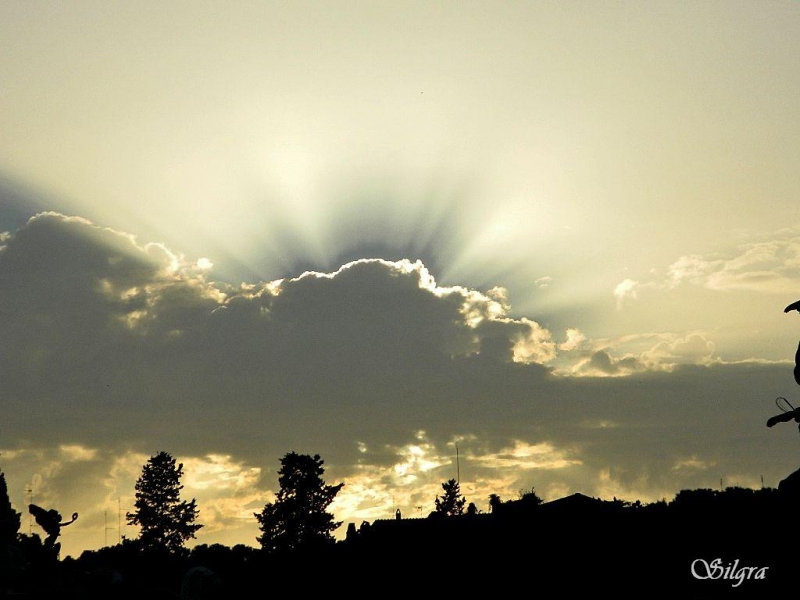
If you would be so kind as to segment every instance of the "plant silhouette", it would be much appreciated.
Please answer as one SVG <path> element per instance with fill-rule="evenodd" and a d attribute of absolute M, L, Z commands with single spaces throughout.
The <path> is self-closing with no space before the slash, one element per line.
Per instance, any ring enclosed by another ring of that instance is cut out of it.
<path fill-rule="evenodd" d="M 437 496 L 435 500 L 435 513 L 440 515 L 449 516 L 457 516 L 463 513 L 466 502 L 466 498 L 461 494 L 459 484 L 454 478 L 442 483 L 443 493 L 441 497 Z"/>
<path fill-rule="evenodd" d="M 16 539 L 20 526 L 21 518 L 21 514 L 12 508 L 8 494 L 7 485 L 4 472 L 0 471 L 0 549 L 4 546 L 10 544 Z"/>
<path fill-rule="evenodd" d="M 182 549 L 186 540 L 193 538 L 202 525 L 195 523 L 198 513 L 195 499 L 181 502 L 180 493 L 184 486 L 179 483 L 183 473 L 183 463 L 176 464 L 176 460 L 167 452 L 161 451 L 150 458 L 143 467 L 142 474 L 136 482 L 135 511 L 126 515 L 128 523 L 140 526 L 139 541 L 143 548 L 161 548 L 174 552 Z"/>
<path fill-rule="evenodd" d="M 341 525 L 327 510 L 344 484 L 327 485 L 321 476 L 324 474 L 323 461 L 318 454 L 313 456 L 289 452 L 281 460 L 281 467 L 278 472 L 280 489 L 277 494 L 275 502 L 266 504 L 261 512 L 254 515 L 258 521 L 262 534 L 257 539 L 263 549 L 272 552 L 319 546 L 334 542 L 332 532 Z"/>

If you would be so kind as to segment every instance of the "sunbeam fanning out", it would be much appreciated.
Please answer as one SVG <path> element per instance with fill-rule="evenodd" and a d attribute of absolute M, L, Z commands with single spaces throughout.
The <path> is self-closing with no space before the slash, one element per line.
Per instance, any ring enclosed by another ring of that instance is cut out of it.
<path fill-rule="evenodd" d="M 649 3 L 244 1 L 222 7 L 212 2 L 60 3 L 0 2 L 0 468 L 23 533 L 40 533 L 23 508 L 29 504 L 81 515 L 60 536 L 63 557 L 138 536 L 121 516 L 134 508 L 135 481 L 148 458 L 165 451 L 184 465 L 184 493 L 197 500 L 200 528 L 191 544 L 258 544 L 260 512 L 278 496 L 280 458 L 292 452 L 323 457 L 327 482 L 344 485 L 333 503 L 338 540 L 364 521 L 428 516 L 445 483 L 454 477 L 474 511 L 489 512 L 489 495 L 555 500 L 573 493 L 646 502 L 672 497 L 682 489 L 775 485 L 797 467 L 791 452 L 775 451 L 797 443 L 797 428 L 764 427 L 778 396 L 797 407 L 792 367 L 800 322 L 782 309 L 800 296 L 800 67 L 800 3 Z"/>

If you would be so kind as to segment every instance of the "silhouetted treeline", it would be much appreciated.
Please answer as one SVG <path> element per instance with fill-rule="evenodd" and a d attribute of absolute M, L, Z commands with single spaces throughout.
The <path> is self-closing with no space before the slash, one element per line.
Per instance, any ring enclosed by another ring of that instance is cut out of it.
<path fill-rule="evenodd" d="M 59 561 L 53 532 L 49 544 L 36 535 L 19 534 L 21 514 L 10 505 L 4 475 L 0 474 L 0 585 L 4 597 L 76 599 L 245 598 L 274 580 L 276 588 L 293 593 L 314 592 L 320 581 L 335 582 L 342 592 L 362 596 L 392 592 L 419 595 L 423 580 L 425 595 L 479 585 L 497 595 L 557 587 L 560 597 L 609 591 L 619 597 L 772 597 L 794 591 L 796 560 L 785 541 L 793 539 L 792 517 L 800 492 L 784 480 L 779 490 L 742 488 L 681 490 L 673 500 L 648 503 L 598 499 L 576 494 L 545 503 L 533 489 L 520 491 L 518 498 L 504 501 L 494 493 L 489 498 L 490 512 L 482 513 L 461 494 L 457 480 L 446 481 L 428 518 L 403 519 L 399 511 L 394 518 L 348 526 L 346 538 L 336 543 L 331 533 L 337 524 L 326 509 L 344 484 L 326 485 L 321 457 L 290 453 L 282 457 L 277 498 L 254 516 L 260 524 L 259 549 L 248 546 L 199 545 L 189 550 L 183 544 L 199 527 L 195 502 L 180 500 L 181 465 L 163 451 L 149 460 L 137 485 L 137 510 L 128 517 L 146 525 L 140 538 Z"/>
<path fill-rule="evenodd" d="M 322 582 L 350 594 L 416 593 L 423 588 L 427 593 L 489 585 L 493 596 L 509 592 L 544 595 L 546 589 L 559 589 L 558 598 L 574 593 L 610 592 L 621 598 L 657 597 L 661 598 L 776 597 L 794 590 L 796 559 L 786 542 L 794 539 L 791 519 L 793 500 L 771 488 L 756 490 L 734 487 L 722 491 L 706 489 L 682 490 L 673 500 L 648 503 L 596 499 L 577 494 L 546 503 L 531 492 L 511 501 L 493 500 L 491 512 L 446 516 L 435 511 L 427 518 L 392 518 L 350 527 L 346 539 L 331 545 L 271 552 L 247 546 L 202 545 L 173 552 L 144 547 L 134 539 L 115 546 L 83 553 L 79 558 L 52 562 L 37 554 L 35 536 L 18 537 L 12 544 L 13 577 L 4 579 L 5 592 L 23 597 L 81 598 L 247 598 L 270 582 L 299 593 L 314 590 Z"/>

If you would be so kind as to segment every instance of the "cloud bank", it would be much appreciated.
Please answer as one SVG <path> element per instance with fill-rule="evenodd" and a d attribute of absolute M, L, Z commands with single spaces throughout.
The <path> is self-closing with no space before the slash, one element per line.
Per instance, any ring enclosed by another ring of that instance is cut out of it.
<path fill-rule="evenodd" d="M 615 287 L 614 294 L 620 304 L 639 298 L 639 291 L 643 289 L 671 290 L 681 285 L 692 285 L 719 292 L 743 291 L 792 296 L 798 293 L 797 281 L 800 276 L 800 236 L 793 232 L 785 231 L 776 239 L 756 241 L 741 245 L 733 251 L 707 255 L 693 254 L 682 256 L 669 265 L 664 276 L 643 282 L 626 278 Z"/>
<path fill-rule="evenodd" d="M 389 515 L 395 506 L 410 514 L 428 514 L 440 482 L 455 475 L 455 444 L 459 444 L 462 489 L 482 509 L 490 491 L 505 497 L 532 486 L 549 499 L 575 490 L 598 495 L 652 499 L 672 495 L 683 487 L 717 485 L 720 479 L 754 485 L 762 474 L 772 484 L 787 473 L 786 461 L 774 459 L 774 434 L 763 426 L 775 395 L 786 395 L 792 371 L 783 364 L 721 361 L 708 334 L 649 333 L 618 340 L 589 340 L 577 327 L 555 334 L 530 317 L 512 318 L 505 290 L 440 286 L 421 261 L 355 260 L 330 273 L 306 272 L 293 278 L 235 286 L 213 282 L 213 257 L 190 259 L 171 249 L 73 217 L 44 212 L 0 240 L 0 373 L 4 406 L 0 467 L 7 473 L 14 503 L 21 506 L 28 485 L 42 503 L 85 514 L 74 528 L 73 547 L 99 545 L 100 523 L 132 497 L 133 482 L 148 456 L 165 449 L 186 464 L 186 493 L 196 495 L 201 511 L 201 541 L 254 543 L 256 524 L 251 517 L 276 489 L 278 458 L 288 451 L 319 453 L 326 460 L 328 479 L 346 481 L 335 508 L 339 519 L 358 521 Z"/>

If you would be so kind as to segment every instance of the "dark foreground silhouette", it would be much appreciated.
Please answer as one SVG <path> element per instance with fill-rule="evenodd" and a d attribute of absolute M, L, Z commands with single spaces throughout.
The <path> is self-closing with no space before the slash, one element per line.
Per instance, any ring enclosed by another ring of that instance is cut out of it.
<path fill-rule="evenodd" d="M 48 510 L 33 504 L 29 504 L 28 508 L 31 515 L 33 515 L 37 524 L 42 527 L 47 535 L 44 544 L 44 548 L 57 558 L 60 551 L 60 544 L 56 542 L 61 532 L 61 528 L 69 525 L 76 521 L 78 517 L 78 513 L 73 513 L 71 520 L 64 522 L 62 516 L 57 510 L 53 509 Z"/>
<path fill-rule="evenodd" d="M 782 413 L 769 418 L 767 422 L 767 427 L 772 427 L 779 423 L 793 421 L 797 422 L 800 430 L 800 410 L 796 409 L 785 397 L 778 397 L 775 402 Z M 793 373 L 795 381 L 800 385 L 800 345 L 799 343 L 795 356 L 795 365 Z M 788 305 L 783 311 L 787 313 L 795 310 L 800 312 L 800 301 L 796 301 Z"/>
<path fill-rule="evenodd" d="M 795 360 L 794 377 L 796 382 L 800 385 L 800 343 L 798 346 L 795 356 Z M 785 307 L 784 313 L 788 313 L 792 311 L 798 311 L 800 314 L 800 300 L 799 300 L 792 303 Z"/>
<path fill-rule="evenodd" d="M 776 404 L 781 411 L 778 415 L 771 417 L 767 420 L 767 427 L 772 427 L 781 422 L 788 422 L 793 420 L 798 423 L 800 423 L 800 411 L 793 406 L 785 397 L 778 397 L 776 400 Z"/>
<path fill-rule="evenodd" d="M 74 598 L 251 598 L 271 590 L 298 595 L 318 593 L 320 586 L 354 597 L 383 597 L 389 589 L 400 595 L 426 596 L 444 592 L 470 597 L 480 588 L 493 597 L 511 593 L 534 597 L 586 597 L 607 593 L 618 598 L 776 598 L 797 592 L 797 557 L 792 550 L 793 532 L 778 523 L 780 515 L 793 515 L 798 496 L 791 490 L 729 488 L 724 491 L 705 489 L 681 491 L 672 501 L 647 504 L 600 500 L 579 494 L 540 504 L 520 501 L 494 503 L 493 512 L 411 519 L 394 517 L 350 527 L 346 541 L 272 553 L 245 546 L 202 545 L 178 552 L 142 549 L 135 540 L 59 561 L 38 561 L 29 555 L 17 566 L 13 583 L 6 590 L 11 597 Z"/>

